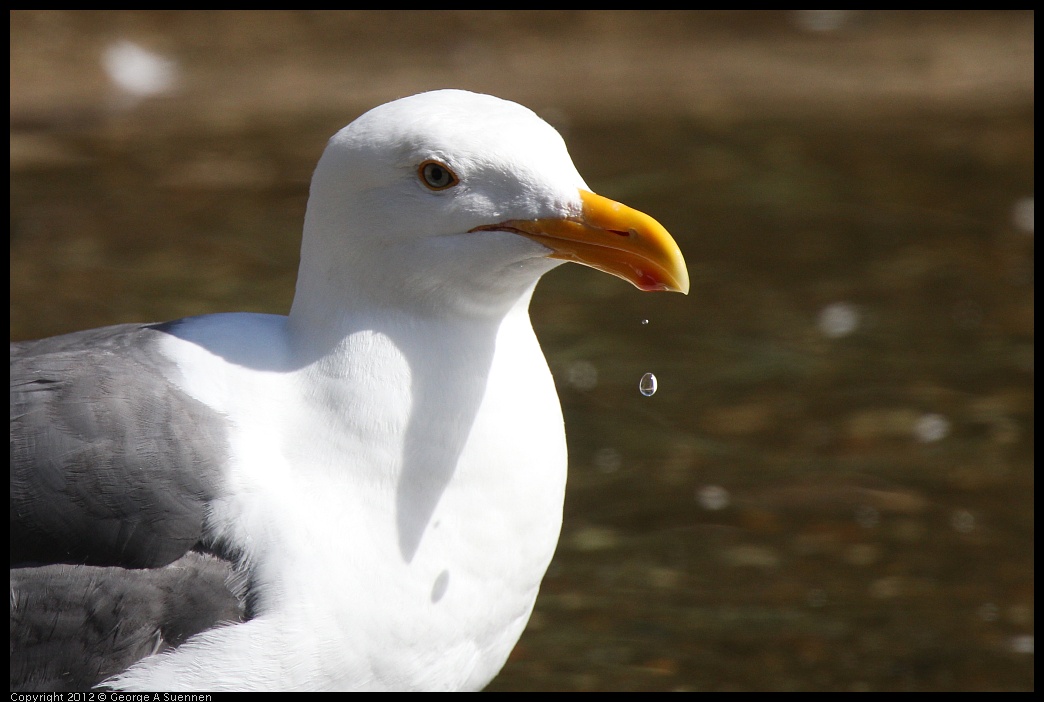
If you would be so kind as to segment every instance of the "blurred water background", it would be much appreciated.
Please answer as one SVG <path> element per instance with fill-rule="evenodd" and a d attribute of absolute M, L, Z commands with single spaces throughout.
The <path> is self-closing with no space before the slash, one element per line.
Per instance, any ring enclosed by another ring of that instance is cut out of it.
<path fill-rule="evenodd" d="M 564 405 L 572 464 L 562 539 L 528 630 L 492 690 L 1031 690 L 1034 685 L 1034 264 L 1034 16 L 1032 12 L 795 11 L 751 12 L 11 12 L 11 22 L 11 339 L 32 338 L 118 322 L 155 321 L 217 311 L 287 312 L 291 301 L 308 180 L 327 138 L 364 110 L 397 97 L 443 86 L 478 90 L 527 104 L 563 131 L 579 169 L 596 191 L 653 214 L 673 233 L 685 253 L 693 282 L 690 296 L 641 294 L 626 283 L 578 266 L 562 266 L 541 283 L 531 310 Z M 647 372 L 658 380 L 654 395 L 638 388 Z"/>

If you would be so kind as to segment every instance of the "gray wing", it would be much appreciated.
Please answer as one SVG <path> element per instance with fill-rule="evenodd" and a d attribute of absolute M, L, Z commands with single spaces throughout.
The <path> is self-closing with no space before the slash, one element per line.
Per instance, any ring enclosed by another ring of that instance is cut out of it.
<path fill-rule="evenodd" d="M 11 344 L 11 410 L 10 433 L 11 475 L 11 564 L 74 563 L 156 568 L 176 560 L 201 539 L 205 504 L 216 495 L 218 471 L 228 458 L 225 419 L 178 389 L 167 378 L 173 364 L 159 355 L 156 346 L 164 326 L 120 325 L 36 341 Z"/>
<path fill-rule="evenodd" d="M 157 353 L 157 341 L 178 322 L 167 325 L 122 325 L 11 345 L 10 498 L 11 550 L 11 689 L 86 689 L 144 655 L 177 644 L 186 637 L 222 621 L 243 619 L 243 599 L 227 585 L 231 566 L 225 561 L 191 552 L 203 548 L 206 504 L 220 493 L 219 474 L 228 459 L 226 419 L 178 389 L 169 379 L 173 364 Z"/>
<path fill-rule="evenodd" d="M 165 568 L 129 570 L 116 567 L 54 565 L 12 570 L 10 586 L 11 620 L 10 690 L 23 691 L 82 691 L 91 688 L 145 656 L 177 646 L 193 635 L 225 622 L 243 621 L 245 615 L 243 600 L 230 591 L 231 569 L 229 562 L 212 556 L 191 552 Z"/>

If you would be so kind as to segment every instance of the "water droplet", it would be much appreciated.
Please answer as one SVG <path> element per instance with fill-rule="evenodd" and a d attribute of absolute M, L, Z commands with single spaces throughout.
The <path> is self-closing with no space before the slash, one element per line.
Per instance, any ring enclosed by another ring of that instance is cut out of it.
<path fill-rule="evenodd" d="M 649 320 L 647 319 L 642 319 L 641 322 L 642 325 L 647 325 L 649 324 Z"/>
<path fill-rule="evenodd" d="M 657 389 L 657 378 L 651 373 L 647 373 L 642 376 L 639 385 L 639 389 L 642 395 L 648 397 L 653 395 Z"/>

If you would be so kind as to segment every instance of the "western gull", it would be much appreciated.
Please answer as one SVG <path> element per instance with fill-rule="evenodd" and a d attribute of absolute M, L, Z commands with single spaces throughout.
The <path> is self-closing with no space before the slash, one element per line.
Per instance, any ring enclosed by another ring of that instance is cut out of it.
<path fill-rule="evenodd" d="M 653 218 L 589 191 L 556 130 L 525 107 L 487 95 L 440 89 L 373 108 L 332 137 L 315 170 L 305 217 L 299 276 L 290 315 L 212 314 L 158 324 L 125 324 L 11 345 L 11 689 L 74 690 L 97 686 L 130 691 L 314 690 L 480 690 L 500 671 L 528 620 L 560 533 L 567 461 L 563 421 L 554 383 L 531 326 L 527 307 L 540 276 L 567 260 L 617 275 L 644 290 L 688 291 L 688 276 L 678 245 Z"/>

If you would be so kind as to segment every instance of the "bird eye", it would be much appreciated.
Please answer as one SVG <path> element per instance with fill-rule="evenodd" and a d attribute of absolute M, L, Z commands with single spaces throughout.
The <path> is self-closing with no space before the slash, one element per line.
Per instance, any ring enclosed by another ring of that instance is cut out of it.
<path fill-rule="evenodd" d="M 418 169 L 419 176 L 424 184 L 429 188 L 433 190 L 443 190 L 452 187 L 458 183 L 459 179 L 447 165 L 433 160 L 427 160 L 422 163 Z"/>

